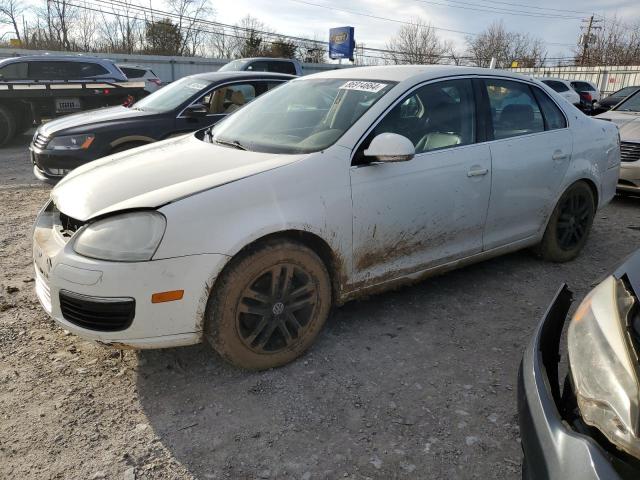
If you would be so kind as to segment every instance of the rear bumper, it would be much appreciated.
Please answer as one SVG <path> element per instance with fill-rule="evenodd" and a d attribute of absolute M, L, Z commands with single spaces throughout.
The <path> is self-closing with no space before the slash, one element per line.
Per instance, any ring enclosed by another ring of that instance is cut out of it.
<path fill-rule="evenodd" d="M 574 431 L 563 419 L 560 413 L 560 392 L 558 381 L 558 364 L 561 334 L 572 300 L 571 292 L 563 284 L 538 327 L 532 341 L 526 349 L 519 372 L 518 389 L 518 405 L 520 429 L 524 456 L 523 469 L 523 479 L 547 479 L 616 480 L 621 478 L 613 467 L 610 455 L 591 438 Z"/>

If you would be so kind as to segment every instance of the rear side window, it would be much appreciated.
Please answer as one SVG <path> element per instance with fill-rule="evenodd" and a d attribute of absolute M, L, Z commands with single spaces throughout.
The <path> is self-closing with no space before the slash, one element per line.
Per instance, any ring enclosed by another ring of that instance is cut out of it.
<path fill-rule="evenodd" d="M 121 71 L 125 74 L 126 77 L 130 79 L 133 78 L 140 78 L 145 76 L 145 70 L 136 68 L 126 67 L 119 67 Z"/>
<path fill-rule="evenodd" d="M 548 95 L 538 88 L 533 87 L 532 89 L 537 100 L 541 108 L 544 117 L 546 130 L 550 130 L 566 128 L 567 126 L 566 120 L 563 114 L 557 105 L 550 99 Z"/>
<path fill-rule="evenodd" d="M 578 91 L 591 91 L 589 92 L 595 91 L 594 87 L 590 84 L 586 82 L 583 82 L 577 81 L 575 82 L 571 82 L 571 85 Z"/>
<path fill-rule="evenodd" d="M 33 61 L 29 62 L 28 73 L 28 77 L 33 80 L 74 80 L 92 77 L 109 73 L 104 67 L 96 63 L 84 62 L 48 61 Z"/>
<path fill-rule="evenodd" d="M 544 83 L 550 87 L 557 92 L 565 92 L 569 90 L 569 88 L 563 83 L 558 81 L 550 80 L 543 80 L 542 82 Z"/>
<path fill-rule="evenodd" d="M 295 75 L 296 74 L 295 65 L 291 62 L 270 62 L 269 71 L 273 72 L 280 73 Z"/>
<path fill-rule="evenodd" d="M 250 71 L 259 71 L 280 73 L 296 75 L 295 65 L 291 62 L 279 61 L 256 61 L 251 63 L 250 63 L 246 69 Z"/>
<path fill-rule="evenodd" d="M 0 81 L 3 80 L 7 81 L 10 80 L 23 80 L 27 78 L 27 62 L 15 62 L 0 68 Z"/>
<path fill-rule="evenodd" d="M 490 105 L 493 128 L 493 138 L 497 140 L 522 135 L 541 132 L 545 131 L 543 115 L 529 86 L 523 83 L 508 80 L 486 79 L 485 83 Z"/>

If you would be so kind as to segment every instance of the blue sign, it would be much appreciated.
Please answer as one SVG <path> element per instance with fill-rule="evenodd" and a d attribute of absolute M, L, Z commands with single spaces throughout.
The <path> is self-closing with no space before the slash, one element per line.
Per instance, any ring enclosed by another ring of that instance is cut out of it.
<path fill-rule="evenodd" d="M 330 29 L 329 56 L 332 59 L 339 59 L 346 58 L 353 61 L 353 53 L 355 48 L 354 27 L 341 27 Z"/>

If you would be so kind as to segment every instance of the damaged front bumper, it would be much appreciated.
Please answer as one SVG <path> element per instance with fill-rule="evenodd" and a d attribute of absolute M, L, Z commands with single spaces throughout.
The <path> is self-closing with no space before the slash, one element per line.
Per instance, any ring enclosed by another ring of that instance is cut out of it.
<path fill-rule="evenodd" d="M 518 407 L 522 449 L 524 454 L 523 467 L 523 479 L 579 479 L 583 480 L 626 479 L 614 466 L 616 458 L 602 447 L 596 440 L 575 430 L 563 417 L 564 407 L 558 379 L 558 364 L 560 356 L 560 342 L 567 315 L 572 302 L 572 294 L 564 284 L 558 292 L 539 325 L 531 342 L 526 350 L 519 370 L 518 391 Z"/>

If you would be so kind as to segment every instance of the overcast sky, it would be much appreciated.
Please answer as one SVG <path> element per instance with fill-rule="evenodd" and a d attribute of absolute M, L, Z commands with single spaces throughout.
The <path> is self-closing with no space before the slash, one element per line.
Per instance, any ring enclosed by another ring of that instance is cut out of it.
<path fill-rule="evenodd" d="M 383 47 L 387 41 L 403 24 L 349 13 L 344 10 L 401 21 L 411 22 L 421 18 L 440 28 L 465 32 L 480 32 L 493 21 L 503 20 L 507 29 L 531 33 L 548 43 L 547 48 L 550 57 L 569 56 L 580 34 L 580 18 L 586 18 L 592 13 L 610 16 L 616 14 L 627 22 L 640 21 L 640 0 L 470 0 L 250 0 L 213 0 L 217 21 L 233 24 L 249 13 L 279 32 L 291 35 L 311 37 L 315 34 L 319 40 L 328 41 L 328 28 L 347 25 L 355 27 L 355 40 L 371 47 Z M 453 41 L 461 50 L 464 46 L 465 34 L 439 30 L 442 37 Z"/>

